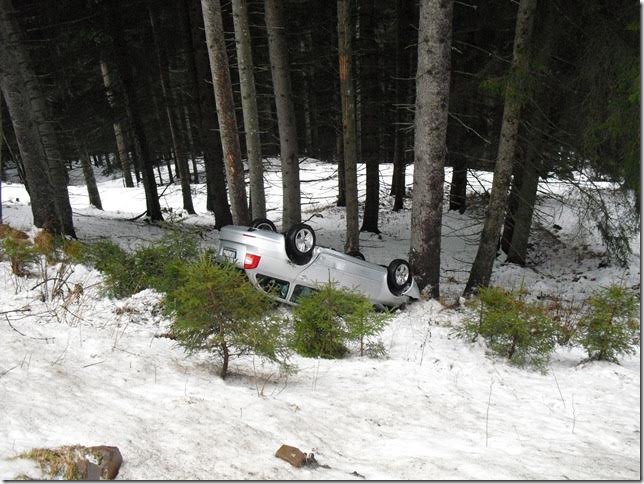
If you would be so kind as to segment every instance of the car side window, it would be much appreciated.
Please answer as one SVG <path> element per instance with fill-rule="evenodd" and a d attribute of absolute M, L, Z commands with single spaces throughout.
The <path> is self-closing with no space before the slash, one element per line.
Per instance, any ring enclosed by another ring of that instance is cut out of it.
<path fill-rule="evenodd" d="M 290 286 L 289 282 L 268 276 L 260 274 L 256 275 L 256 279 L 259 285 L 264 291 L 277 297 L 282 299 L 286 299 Z"/>
<path fill-rule="evenodd" d="M 295 285 L 292 295 L 290 299 L 291 302 L 295 303 L 301 298 L 318 291 L 318 289 L 300 285 Z"/>

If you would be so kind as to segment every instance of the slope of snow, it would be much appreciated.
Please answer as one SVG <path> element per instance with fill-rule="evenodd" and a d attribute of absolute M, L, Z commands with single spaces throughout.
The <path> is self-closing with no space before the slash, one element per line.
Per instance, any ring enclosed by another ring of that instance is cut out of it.
<path fill-rule="evenodd" d="M 616 364 L 601 362 L 579 364 L 586 356 L 580 348 L 558 348 L 546 374 L 514 367 L 487 355 L 482 343 L 467 343 L 450 335 L 463 314 L 432 301 L 415 303 L 396 313 L 381 337 L 389 355 L 385 360 L 354 356 L 342 360 L 292 359 L 300 370 L 286 379 L 273 367 L 251 359 L 234 360 L 228 380 L 220 380 L 217 363 L 204 354 L 188 357 L 173 341 L 160 336 L 172 323 L 155 308 L 161 296 L 149 289 L 122 301 L 102 297 L 99 272 L 77 265 L 69 281 L 84 286 L 83 296 L 65 305 L 60 300 L 42 302 L 36 279 L 16 279 L 6 262 L 0 262 L 0 478 L 11 479 L 23 471 L 36 478 L 39 472 L 32 463 L 11 458 L 31 448 L 78 444 L 119 446 L 124 458 L 120 479 L 405 479 L 640 479 L 640 351 Z M 603 265 L 595 235 L 578 233 L 574 211 L 551 198 L 540 203 L 540 236 L 530 254 L 530 267 L 520 268 L 497 261 L 493 282 L 508 287 L 525 286 L 534 298 L 580 301 L 599 286 L 621 281 L 632 287 L 639 283 L 639 248 L 626 269 Z M 89 208 L 84 185 L 70 186 L 78 234 L 87 241 L 107 236 L 129 248 L 160 238 L 164 229 L 141 222 L 126 221 L 145 210 L 142 188 L 125 189 L 118 179 L 99 182 L 105 213 Z M 344 211 L 335 207 L 335 166 L 311 160 L 303 163 L 304 210 L 322 245 L 343 248 Z M 481 222 L 475 209 L 464 214 L 444 213 L 443 294 L 449 299 L 457 299 L 474 255 Z M 381 235 L 361 234 L 362 250 L 368 259 L 381 264 L 408 254 L 410 211 L 392 214 L 386 185 L 382 191 Z M 199 232 L 204 245 L 217 244 L 217 233 L 206 210 L 203 185 L 195 185 L 196 216 L 182 214 L 180 188 L 172 185 L 164 193 L 163 204 L 182 220 L 184 229 Z M 8 223 L 33 232 L 26 193 L 20 184 L 3 185 L 3 211 Z M 296 469 L 273 455 L 283 442 L 315 454 L 322 467 Z M 273 161 L 267 174 L 269 217 L 279 222 L 281 196 L 278 170 Z M 471 188 L 489 187 L 490 175 L 473 173 Z M 382 182 L 390 181 L 391 166 L 382 165 Z M 557 234 L 550 229 L 555 222 L 564 228 Z"/>

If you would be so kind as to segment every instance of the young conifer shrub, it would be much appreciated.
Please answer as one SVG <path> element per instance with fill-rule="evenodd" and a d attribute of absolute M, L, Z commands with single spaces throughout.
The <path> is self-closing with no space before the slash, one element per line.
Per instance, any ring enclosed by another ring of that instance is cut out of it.
<path fill-rule="evenodd" d="M 203 256 L 196 261 L 180 267 L 180 284 L 166 295 L 164 305 L 173 312 L 175 319 L 172 328 L 172 332 L 181 346 L 189 353 L 200 351 L 206 351 L 220 358 L 222 362 L 221 377 L 226 378 L 230 358 L 248 355 L 253 355 L 280 364 L 284 369 L 288 369 L 287 361 L 289 354 L 287 340 L 283 332 L 283 323 L 281 319 L 271 314 L 272 302 L 266 295 L 256 290 L 249 282 L 244 274 L 232 265 L 227 264 L 221 265 L 214 264 L 209 257 Z"/>
<path fill-rule="evenodd" d="M 28 276 L 30 273 L 28 269 L 31 264 L 35 263 L 38 259 L 38 254 L 32 243 L 24 232 L 14 229 L 7 225 L 0 225 L 0 256 L 9 260 L 11 264 L 12 273 L 20 277 Z"/>
<path fill-rule="evenodd" d="M 359 344 L 360 356 L 364 354 L 366 348 L 376 347 L 369 339 L 381 332 L 389 316 L 387 312 L 377 313 L 369 300 L 358 293 L 344 291 L 335 287 L 332 283 L 328 283 L 311 293 L 298 300 L 298 305 L 293 309 L 294 327 L 293 347 L 300 354 L 304 356 L 330 358 L 340 358 L 348 352 L 347 343 L 354 341 Z"/>
<path fill-rule="evenodd" d="M 590 360 L 604 360 L 617 362 L 620 355 L 633 354 L 639 343 L 638 299 L 635 292 L 620 285 L 612 285 L 598 291 L 588 299 L 586 313 L 579 321 L 573 340 L 585 348 Z"/>
<path fill-rule="evenodd" d="M 526 301 L 523 294 L 496 287 L 480 288 L 477 298 L 472 300 L 468 305 L 474 309 L 471 315 L 465 319 L 464 324 L 455 330 L 457 335 L 473 341 L 478 337 L 482 337 L 493 352 L 509 359 L 512 363 L 522 366 L 527 365 L 542 370 L 546 367 L 557 340 L 558 326 L 548 315 L 546 308 L 539 304 Z"/>
<path fill-rule="evenodd" d="M 160 292 L 167 292 L 175 288 L 180 271 L 181 266 L 197 259 L 199 252 L 196 239 L 191 236 L 179 233 L 171 232 L 163 237 L 158 243 L 147 246 L 130 253 L 125 251 L 115 244 L 108 241 L 103 241 L 85 246 L 84 250 L 79 252 L 76 247 L 72 252 L 78 261 L 94 267 L 104 274 L 107 293 L 111 296 L 121 298 L 130 296 L 147 288 L 153 288 Z"/>

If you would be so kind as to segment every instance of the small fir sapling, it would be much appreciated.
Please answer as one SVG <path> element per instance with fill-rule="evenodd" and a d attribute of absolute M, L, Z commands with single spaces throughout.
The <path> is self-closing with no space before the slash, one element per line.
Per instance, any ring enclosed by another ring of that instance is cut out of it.
<path fill-rule="evenodd" d="M 371 348 L 382 357 L 382 348 L 368 339 L 381 332 L 390 315 L 386 312 L 378 313 L 368 299 L 358 293 L 344 291 L 336 288 L 331 282 L 324 285 L 317 290 L 301 298 L 293 311 L 294 319 L 294 329 L 293 346 L 297 352 L 305 356 L 329 358 L 339 358 L 345 355 L 348 351 L 346 344 L 352 341 L 358 342 L 361 356 Z"/>
<path fill-rule="evenodd" d="M 195 262 L 187 264 L 180 268 L 180 285 L 166 295 L 164 303 L 167 309 L 173 312 L 175 319 L 172 327 L 172 331 L 178 342 L 189 353 L 200 351 L 208 351 L 222 360 L 221 378 L 225 378 L 228 372 L 230 358 L 252 355 L 277 363 L 287 372 L 290 368 L 287 362 L 289 354 L 283 321 L 271 313 L 272 302 L 266 295 L 256 290 L 248 281 L 245 275 L 230 264 L 215 265 L 208 256 L 203 256 Z"/>
<path fill-rule="evenodd" d="M 478 336 L 482 337 L 493 352 L 508 359 L 519 366 L 528 365 L 541 370 L 545 369 L 556 343 L 559 330 L 558 325 L 548 315 L 546 308 L 540 304 L 528 302 L 521 292 L 511 292 L 499 287 L 480 288 L 478 296 L 467 304 L 475 310 L 461 327 L 455 329 L 455 335 L 474 341 Z"/>
<path fill-rule="evenodd" d="M 588 299 L 586 312 L 579 322 L 573 340 L 586 349 L 590 360 L 604 360 L 617 362 L 620 355 L 633 354 L 639 343 L 638 299 L 635 292 L 620 285 L 612 285 L 598 291 Z"/>

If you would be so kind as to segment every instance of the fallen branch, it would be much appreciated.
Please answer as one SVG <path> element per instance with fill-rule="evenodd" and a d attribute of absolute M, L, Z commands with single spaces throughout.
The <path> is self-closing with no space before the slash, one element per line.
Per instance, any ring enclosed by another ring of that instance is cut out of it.
<path fill-rule="evenodd" d="M 47 342 L 47 341 L 52 340 L 52 341 L 56 338 L 52 337 L 35 337 L 27 335 L 23 333 L 17 329 L 12 325 L 10 320 L 6 314 L 5 313 L 5 318 L 11 329 L 21 335 L 21 336 L 36 340 L 43 340 Z"/>
<path fill-rule="evenodd" d="M 31 311 L 31 308 L 28 306 L 24 306 L 21 308 L 5 311 L 0 312 L 0 315 L 6 315 L 11 313 L 20 312 L 27 312 Z"/>
<path fill-rule="evenodd" d="M 1 373 L 0 374 L 0 378 L 4 376 L 14 369 L 18 367 L 18 365 L 16 365 Z"/>

